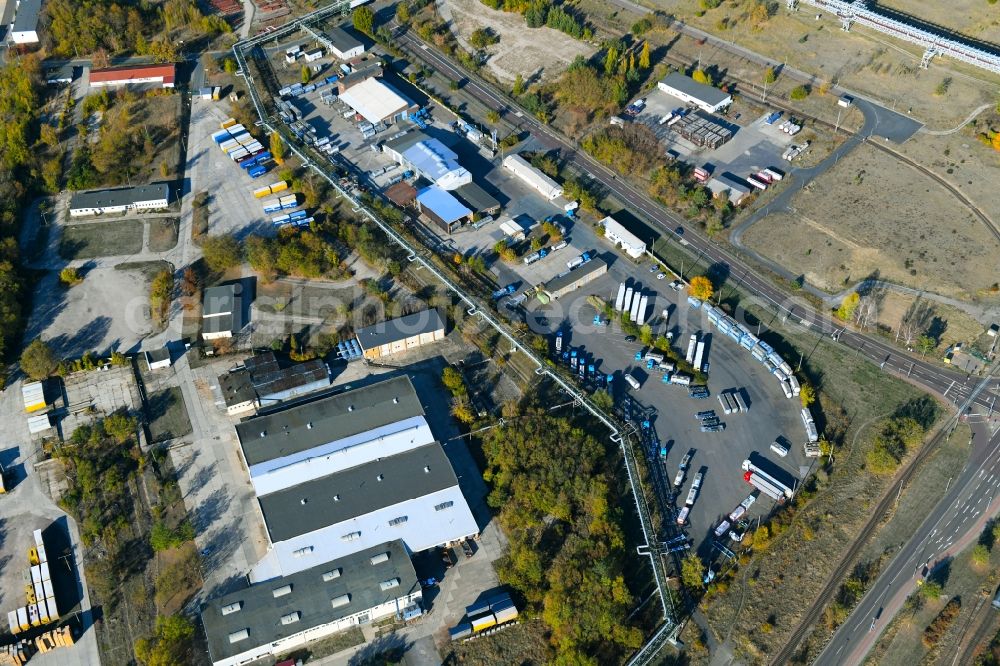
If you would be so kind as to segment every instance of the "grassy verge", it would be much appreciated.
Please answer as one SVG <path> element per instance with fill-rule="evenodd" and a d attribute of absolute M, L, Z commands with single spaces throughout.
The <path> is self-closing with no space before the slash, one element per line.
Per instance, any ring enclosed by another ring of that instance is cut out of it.
<path fill-rule="evenodd" d="M 169 250 L 176 246 L 178 240 L 179 226 L 179 220 L 175 218 L 155 218 L 150 220 L 149 250 L 152 252 L 164 252 Z"/>
<path fill-rule="evenodd" d="M 531 666 L 549 663 L 551 652 L 548 646 L 544 624 L 538 621 L 527 621 L 514 625 L 508 626 L 501 631 L 488 636 L 483 636 L 471 641 L 450 643 L 443 659 L 444 664 L 461 664 L 467 666 L 493 666 L 497 664 L 518 664 L 522 666 Z"/>
<path fill-rule="evenodd" d="M 118 256 L 135 254 L 141 251 L 143 236 L 143 222 L 139 220 L 122 220 L 70 225 L 64 227 L 60 245 L 60 255 L 67 260 L 83 259 L 107 256 Z"/>

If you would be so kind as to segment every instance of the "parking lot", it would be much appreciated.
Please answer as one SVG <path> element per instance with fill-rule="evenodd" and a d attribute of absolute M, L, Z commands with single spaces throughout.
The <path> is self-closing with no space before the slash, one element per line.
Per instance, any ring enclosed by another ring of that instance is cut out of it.
<path fill-rule="evenodd" d="M 660 140 L 665 151 L 673 151 L 683 160 L 697 166 L 708 165 L 708 170 L 713 173 L 729 172 L 741 178 L 767 167 L 781 167 L 785 163 L 781 156 L 785 149 L 794 141 L 793 137 L 779 130 L 779 125 L 788 118 L 784 116 L 771 126 L 765 123 L 766 114 L 755 118 L 738 118 L 734 120 L 708 114 L 701 115 L 725 126 L 733 132 L 732 138 L 717 149 L 700 148 L 682 137 L 665 124 L 660 124 L 661 118 L 685 104 L 680 100 L 658 89 L 648 93 L 645 106 L 635 120 L 650 127 Z"/>
<path fill-rule="evenodd" d="M 692 451 L 691 466 L 677 494 L 676 508 L 681 509 L 696 473 L 704 472 L 701 490 L 689 516 L 689 533 L 700 556 L 711 557 L 712 529 L 755 489 L 743 481 L 742 461 L 749 457 L 790 484 L 802 478 L 809 465 L 800 444 L 804 436 L 798 399 L 786 399 L 775 379 L 743 348 L 710 326 L 702 311 L 689 306 L 684 292 L 669 288 L 672 276 L 659 280 L 650 260 L 638 265 L 606 249 L 600 256 L 611 263 L 608 274 L 572 293 L 543 306 L 536 301 L 528 302 L 527 322 L 533 330 L 554 336 L 557 330 L 564 331 L 563 349 L 576 349 L 599 374 L 614 374 L 613 392 L 619 409 L 628 395 L 632 405 L 631 419 L 638 424 L 648 418 L 654 438 L 667 445 L 667 458 L 661 462 L 659 451 L 646 450 L 648 462 L 666 480 L 661 490 L 672 484 L 682 457 Z M 674 347 L 684 354 L 690 334 L 697 332 L 706 343 L 705 362 L 709 363 L 709 399 L 691 399 L 685 387 L 663 384 L 660 371 L 647 371 L 644 361 L 635 361 L 634 354 L 644 349 L 639 341 L 629 342 L 617 322 L 606 326 L 593 325 L 596 311 L 586 300 L 591 293 L 613 302 L 622 280 L 650 297 L 647 314 L 655 335 L 673 333 Z M 741 389 L 750 411 L 725 416 L 717 397 L 721 391 Z M 722 432 L 702 432 L 694 413 L 713 409 L 726 427 Z M 757 500 L 749 513 L 750 517 L 768 513 L 774 502 L 756 492 Z M 779 458 L 768 448 L 780 436 L 793 443 L 786 458 Z M 640 381 L 641 389 L 631 390 L 623 379 L 626 371 Z"/>
<path fill-rule="evenodd" d="M 220 130 L 220 125 L 228 116 L 226 104 L 195 98 L 191 102 L 191 122 L 189 128 L 189 143 L 187 155 L 187 176 L 194 191 L 208 193 L 209 227 L 207 231 L 210 235 L 234 233 L 239 239 L 251 233 L 264 234 L 273 234 L 273 227 L 268 216 L 264 216 L 261 200 L 254 197 L 253 190 L 277 180 L 276 169 L 272 163 L 270 172 L 256 179 L 252 179 L 215 144 L 210 135 Z M 268 139 L 259 128 L 249 127 L 249 131 L 266 146 Z"/>

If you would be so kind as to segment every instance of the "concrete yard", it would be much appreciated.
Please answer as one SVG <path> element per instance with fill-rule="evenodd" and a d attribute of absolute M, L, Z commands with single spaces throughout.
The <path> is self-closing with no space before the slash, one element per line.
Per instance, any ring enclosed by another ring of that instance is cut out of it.
<path fill-rule="evenodd" d="M 69 290 L 60 285 L 58 273 L 53 271 L 43 275 L 33 288 L 34 297 L 25 336 L 29 340 L 39 337 L 47 341 L 58 358 L 75 358 L 90 350 L 105 354 L 116 350 L 124 352 L 137 349 L 144 338 L 152 332 L 146 276 L 139 270 L 121 270 L 101 267 L 83 271 L 84 279 L 81 284 Z"/>
<path fill-rule="evenodd" d="M 635 121 L 645 124 L 657 135 L 666 151 L 671 150 L 679 154 L 681 159 L 697 166 L 710 165 L 709 171 L 716 174 L 729 171 L 740 178 L 766 167 L 776 167 L 787 171 L 787 163 L 781 157 L 782 152 L 797 139 L 777 129 L 781 123 L 788 119 L 788 114 L 783 115 L 773 126 L 764 123 L 767 113 L 754 118 L 744 117 L 739 119 L 742 123 L 713 114 L 701 114 L 733 131 L 732 139 L 715 150 L 698 147 L 682 137 L 665 124 L 660 125 L 660 120 L 674 109 L 685 106 L 681 100 L 656 88 L 646 96 L 646 105 Z"/>
<path fill-rule="evenodd" d="M 187 156 L 187 171 L 190 179 L 197 183 L 197 191 L 208 192 L 209 235 L 235 234 L 240 239 L 252 233 L 273 235 L 274 229 L 268 216 L 264 215 L 260 200 L 254 197 L 253 190 L 277 181 L 276 169 L 272 167 L 268 173 L 256 179 L 251 179 L 247 173 L 222 152 L 212 140 L 211 135 L 220 130 L 220 123 L 228 117 L 227 107 L 214 102 L 194 98 L 191 102 L 191 122 L 189 128 L 189 142 Z M 247 128 L 267 147 L 267 139 L 258 128 Z"/>

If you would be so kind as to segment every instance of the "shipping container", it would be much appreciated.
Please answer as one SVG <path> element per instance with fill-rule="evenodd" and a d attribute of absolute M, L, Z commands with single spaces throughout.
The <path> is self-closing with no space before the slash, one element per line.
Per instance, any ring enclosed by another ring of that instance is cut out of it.
<path fill-rule="evenodd" d="M 471 619 L 471 623 L 473 631 L 476 632 L 482 631 L 496 625 L 496 618 L 491 612 L 490 614 Z"/>
<path fill-rule="evenodd" d="M 40 565 L 35 565 L 30 567 L 30 573 L 32 585 L 33 584 L 42 582 Z"/>
<path fill-rule="evenodd" d="M 42 584 L 43 590 L 43 595 L 45 598 L 54 597 L 54 588 L 51 580 L 44 580 Z"/>
<path fill-rule="evenodd" d="M 784 176 L 783 172 L 777 169 L 772 167 L 767 168 L 762 171 L 769 176 L 775 181 L 781 181 Z"/>
<path fill-rule="evenodd" d="M 240 148 L 229 153 L 229 157 L 235 162 L 250 156 L 250 153 L 244 148 L 240 147 Z"/>
<path fill-rule="evenodd" d="M 235 123 L 227 128 L 228 130 L 234 137 L 247 131 L 243 124 L 235 124 Z"/>
<path fill-rule="evenodd" d="M 244 131 L 237 134 L 233 133 L 233 140 L 241 145 L 245 145 L 250 143 L 254 140 L 252 136 L 248 133 Z"/>
<path fill-rule="evenodd" d="M 473 630 L 471 625 L 463 623 L 453 628 L 449 629 L 450 640 L 457 640 L 466 638 L 472 635 Z"/>
<path fill-rule="evenodd" d="M 732 394 L 733 401 L 740 412 L 744 413 L 748 412 L 748 407 L 746 402 L 744 399 L 740 390 L 735 390 Z"/>
<path fill-rule="evenodd" d="M 30 620 L 28 612 L 28 608 L 26 607 L 19 607 L 17 610 L 18 625 L 21 631 L 27 630 L 31 627 Z"/>
<path fill-rule="evenodd" d="M 285 214 L 272 217 L 272 223 L 276 225 L 283 224 L 287 224 L 290 220 L 289 214 Z"/>
<path fill-rule="evenodd" d="M 741 338 L 740 343 L 741 346 L 748 351 L 753 349 L 756 345 L 759 340 L 755 335 L 748 333 L 744 333 Z"/>
<path fill-rule="evenodd" d="M 691 376 L 680 373 L 676 373 L 671 376 L 670 383 L 677 385 L 690 385 L 692 380 Z"/>
<path fill-rule="evenodd" d="M 701 370 L 703 365 L 703 359 L 705 346 L 705 342 L 702 340 L 697 343 L 696 351 L 693 362 L 693 366 L 696 371 Z"/>
<path fill-rule="evenodd" d="M 263 211 L 266 214 L 274 212 L 281 210 L 281 204 L 277 200 L 273 200 L 262 201 Z"/>
<path fill-rule="evenodd" d="M 511 621 L 517 618 L 519 614 L 513 603 L 501 607 L 494 610 L 494 615 L 498 624 L 500 624 Z"/>
<path fill-rule="evenodd" d="M 8 611 L 8 622 L 9 630 L 11 634 L 16 634 L 21 630 L 18 622 L 17 615 L 17 611 Z"/>
<path fill-rule="evenodd" d="M 262 198 L 267 196 L 271 194 L 271 186 L 265 186 L 255 189 L 253 192 L 255 198 Z"/>
<path fill-rule="evenodd" d="M 266 174 L 267 170 L 266 166 L 260 165 L 255 165 L 248 170 L 248 175 L 252 178 L 256 178 Z"/>
<path fill-rule="evenodd" d="M 623 306 L 624 300 L 626 292 L 626 284 L 624 282 L 620 283 L 620 284 L 615 303 L 615 310 L 621 313 Z"/>
<path fill-rule="evenodd" d="M 685 357 L 686 363 L 693 364 L 698 342 L 697 334 L 691 334 L 688 345 L 687 351 Z"/>
<path fill-rule="evenodd" d="M 638 316 L 635 322 L 637 325 L 641 326 L 645 323 L 648 310 L 648 296 L 644 294 L 641 298 L 638 310 Z"/>
<path fill-rule="evenodd" d="M 759 179 L 753 175 L 748 175 L 745 179 L 746 181 L 756 188 L 762 191 L 767 189 L 768 185 L 765 181 Z"/>
<path fill-rule="evenodd" d="M 634 294 L 634 288 L 627 288 L 625 294 L 623 302 L 622 311 L 626 313 L 630 313 L 632 306 L 632 302 Z"/>
<path fill-rule="evenodd" d="M 718 399 L 723 410 L 724 414 L 728 415 L 732 414 L 733 410 L 729 397 L 727 392 L 723 392 L 718 394 Z"/>
<path fill-rule="evenodd" d="M 289 220 L 293 221 L 305 218 L 309 214 L 304 210 L 298 210 L 293 212 L 289 216 Z"/>
<path fill-rule="evenodd" d="M 791 387 L 789 382 L 786 378 L 785 380 L 779 380 L 779 385 L 786 398 L 791 399 L 793 395 Z"/>
<path fill-rule="evenodd" d="M 237 121 L 233 118 L 228 118 L 221 123 L 220 126 L 223 129 L 227 129 L 237 125 Z"/>
<path fill-rule="evenodd" d="M 276 193 L 282 191 L 287 190 L 289 186 L 287 182 L 282 180 L 279 180 L 271 185 L 271 192 Z"/>
<path fill-rule="evenodd" d="M 218 145 L 225 141 L 231 140 L 232 136 L 228 130 L 221 130 L 215 132 L 211 135 L 214 143 Z"/>
<path fill-rule="evenodd" d="M 756 346 L 751 349 L 751 354 L 753 358 L 760 362 L 765 362 L 766 354 L 765 350 L 761 347 L 759 341 Z"/>

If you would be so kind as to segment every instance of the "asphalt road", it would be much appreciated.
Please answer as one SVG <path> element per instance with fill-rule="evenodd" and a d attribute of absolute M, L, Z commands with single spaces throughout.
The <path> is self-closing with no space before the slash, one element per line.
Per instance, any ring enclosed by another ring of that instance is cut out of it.
<path fill-rule="evenodd" d="M 454 80 L 464 82 L 461 89 L 492 109 L 507 112 L 508 119 L 554 148 L 559 148 L 567 160 L 578 170 L 589 175 L 634 213 L 695 253 L 703 260 L 729 274 L 732 280 L 766 307 L 779 313 L 785 323 L 796 323 L 820 335 L 830 335 L 840 343 L 877 364 L 884 370 L 959 405 L 972 395 L 979 379 L 950 370 L 901 351 L 889 343 L 845 328 L 804 301 L 788 295 L 750 267 L 697 232 L 684 226 L 684 221 L 654 202 L 630 184 L 622 181 L 609 169 L 591 158 L 562 136 L 536 119 L 514 107 L 504 95 L 475 75 L 468 72 L 424 43 L 410 32 L 397 30 L 395 36 L 399 44 L 420 60 Z M 859 134 L 863 137 L 870 135 L 877 129 L 890 124 L 893 112 L 856 98 L 865 113 L 865 126 Z M 993 384 L 975 397 L 974 404 L 991 408 L 999 386 Z"/>
<path fill-rule="evenodd" d="M 970 414 L 969 419 L 973 434 L 973 449 L 969 459 L 946 494 L 869 590 L 850 616 L 841 626 L 816 660 L 813 666 L 835 666 L 861 663 L 884 629 L 923 576 L 925 566 L 931 579 L 938 567 L 946 567 L 950 558 L 974 542 L 986 524 L 1000 509 L 1000 428 L 992 430 L 986 420 L 977 414 Z"/>

